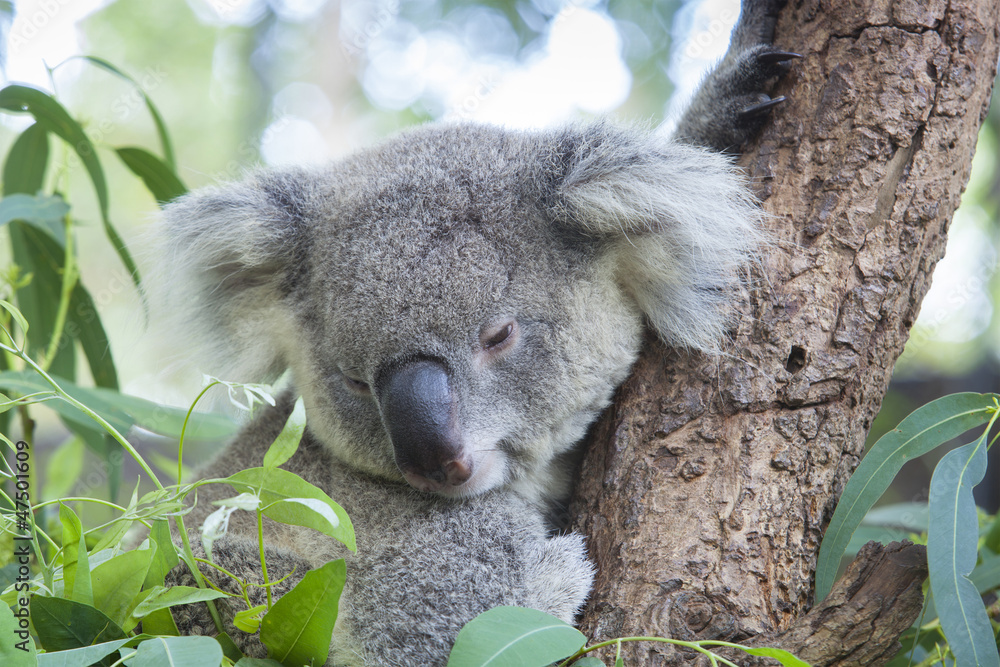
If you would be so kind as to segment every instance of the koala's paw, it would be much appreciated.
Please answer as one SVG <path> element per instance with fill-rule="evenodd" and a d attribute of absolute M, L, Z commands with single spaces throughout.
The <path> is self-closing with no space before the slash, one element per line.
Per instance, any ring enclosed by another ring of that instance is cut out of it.
<path fill-rule="evenodd" d="M 752 137 L 766 121 L 771 110 L 786 100 L 784 96 L 772 98 L 764 91 L 769 83 L 787 73 L 793 60 L 801 58 L 800 54 L 783 50 L 770 45 L 759 45 L 746 51 L 720 73 L 720 107 L 724 115 L 717 122 L 734 128 L 733 142 L 741 143 Z"/>
<path fill-rule="evenodd" d="M 594 567 L 588 560 L 583 536 L 574 533 L 545 539 L 535 546 L 528 560 L 525 575 L 525 587 L 529 592 L 527 606 L 546 612 L 571 623 L 583 605 L 592 587 L 595 571 Z"/>

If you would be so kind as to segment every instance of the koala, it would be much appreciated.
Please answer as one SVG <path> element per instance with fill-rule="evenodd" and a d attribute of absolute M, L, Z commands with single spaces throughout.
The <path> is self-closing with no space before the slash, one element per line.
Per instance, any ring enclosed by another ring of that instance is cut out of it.
<path fill-rule="evenodd" d="M 203 352 L 215 374 L 239 381 L 269 381 L 291 369 L 291 387 L 274 408 L 265 408 L 203 472 L 205 477 L 223 477 L 260 463 L 300 394 L 307 409 L 308 428 L 297 453 L 283 466 L 328 492 L 350 514 L 358 538 L 357 554 L 307 529 L 266 522 L 266 558 L 272 581 L 295 571 L 275 592 L 280 595 L 308 570 L 336 557 L 347 558 L 348 576 L 327 665 L 443 665 L 459 628 L 477 614 L 498 605 L 530 606 L 571 622 L 588 594 L 593 575 L 580 535 L 553 533 L 551 518 L 571 490 L 574 449 L 637 359 L 646 324 L 669 346 L 718 353 L 762 236 L 762 213 L 729 156 L 761 126 L 775 103 L 763 90 L 797 56 L 769 45 L 779 1 L 746 0 L 729 52 L 705 82 L 672 137 L 602 121 L 525 132 L 468 123 L 418 128 L 325 167 L 258 171 L 242 181 L 196 191 L 167 206 L 156 252 L 163 270 L 149 300 L 184 319 L 172 328 Z M 236 514 L 213 550 L 218 565 L 253 580 L 260 568 L 255 517 Z M 188 522 L 196 530 L 216 500 L 233 494 L 228 486 L 205 486 Z M 182 632 L 215 632 L 203 606 L 190 606 L 176 614 Z M 247 655 L 264 655 L 254 635 L 230 631 Z M 183 566 L 172 574 L 174 582 L 191 581 Z M 238 609 L 220 603 L 227 624 Z"/>

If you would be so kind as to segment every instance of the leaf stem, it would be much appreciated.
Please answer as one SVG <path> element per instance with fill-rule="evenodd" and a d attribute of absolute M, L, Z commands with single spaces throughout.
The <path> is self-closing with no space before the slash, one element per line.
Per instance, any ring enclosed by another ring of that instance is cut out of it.
<path fill-rule="evenodd" d="M 270 610 L 272 605 L 272 596 L 265 558 L 265 551 L 263 531 L 263 515 L 262 510 L 258 507 L 256 511 L 257 517 L 258 538 L 259 542 L 261 568 L 263 580 L 266 592 L 266 599 L 267 609 Z"/>
<path fill-rule="evenodd" d="M 177 484 L 180 485 L 183 471 L 183 449 L 187 427 L 191 416 L 195 407 L 208 390 L 220 383 L 220 381 L 216 380 L 207 385 L 198 395 L 192 403 L 187 413 L 183 422 L 178 444 L 178 459 Z"/>
<path fill-rule="evenodd" d="M 197 565 L 197 560 L 192 551 L 188 534 L 182 516 L 178 515 L 173 518 L 177 525 L 181 538 L 184 549 L 184 553 L 186 561 L 199 587 L 203 589 L 207 589 L 204 577 Z M 212 600 L 205 600 L 207 607 L 219 633 L 224 633 L 225 629 L 217 609 Z"/>
<path fill-rule="evenodd" d="M 45 352 L 41 366 L 45 371 L 49 370 L 59 350 L 72 294 L 79 277 L 79 272 L 76 261 L 73 237 L 72 217 L 68 213 L 64 216 L 65 232 L 64 263 L 62 270 L 62 283 L 59 303 L 52 334 L 49 344 Z"/>
<path fill-rule="evenodd" d="M 702 645 L 710 642 L 704 641 L 692 642 L 661 637 L 633 636 L 604 641 L 581 649 L 558 665 L 558 667 L 567 667 L 586 654 L 599 649 L 620 644 L 621 642 L 642 641 L 648 641 L 660 643 L 665 643 L 692 649 L 707 656 L 713 664 L 717 664 L 717 660 L 730 667 L 739 667 L 732 662 L 706 649 Z M 741 648 L 739 645 L 722 642 L 714 642 L 714 643 Z"/>

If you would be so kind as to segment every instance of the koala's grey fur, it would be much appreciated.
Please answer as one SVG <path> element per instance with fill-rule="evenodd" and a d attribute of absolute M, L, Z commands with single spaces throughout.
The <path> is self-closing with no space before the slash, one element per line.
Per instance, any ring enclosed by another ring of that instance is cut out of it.
<path fill-rule="evenodd" d="M 296 454 L 282 466 L 324 489 L 348 511 L 357 535 L 357 553 L 353 554 L 337 542 L 312 531 L 265 520 L 266 556 L 270 580 L 279 580 L 297 567 L 296 576 L 275 591 L 282 594 L 307 571 L 335 558 L 347 558 L 348 573 L 327 665 L 442 665 L 462 623 L 499 604 L 539 608 L 570 622 L 589 591 L 592 575 L 580 535 L 550 536 L 537 509 L 518 495 L 501 489 L 459 501 L 421 493 L 404 484 L 381 481 L 345 467 L 308 430 Z M 280 430 L 291 408 L 291 395 L 285 395 L 276 408 L 266 410 L 238 437 L 239 448 L 230 447 L 202 473 L 207 477 L 226 476 L 240 469 L 261 465 L 265 452 Z M 255 515 L 239 511 L 230 518 L 229 534 L 214 544 L 213 553 L 216 564 L 258 583 L 261 579 Z M 215 634 L 215 627 L 203 604 L 175 609 L 176 624 L 188 634 Z M 235 495 L 228 485 L 212 485 L 201 488 L 198 503 L 185 521 L 197 527 L 214 508 L 209 502 Z M 263 647 L 250 636 L 231 628 L 229 633 L 250 656 L 264 657 Z M 187 571 L 174 570 L 171 584 L 195 585 Z M 227 623 L 238 609 L 223 600 L 216 602 Z M 213 576 L 213 580 L 234 594 L 239 592 L 228 578 Z M 253 604 L 264 604 L 264 589 L 250 588 Z M 191 541 L 199 555 L 203 555 L 195 538 Z"/>
<path fill-rule="evenodd" d="M 704 85 L 722 98 L 712 107 L 703 93 L 678 128 L 679 141 L 602 122 L 544 131 L 518 131 L 467 124 L 422 127 L 324 168 L 261 171 L 238 183 L 200 190 L 168 206 L 158 254 L 162 272 L 151 299 L 184 320 L 175 329 L 200 346 L 216 374 L 244 381 L 272 380 L 288 368 L 307 406 L 308 432 L 289 468 L 326 491 L 346 508 L 358 531 L 357 555 L 306 529 L 268 524 L 268 567 L 273 579 L 346 555 L 349 575 L 330 659 L 330 665 L 442 665 L 459 628 L 478 613 L 498 604 L 528 605 L 571 621 L 587 594 L 593 575 L 579 536 L 550 536 L 544 513 L 569 494 L 571 449 L 606 404 L 638 354 L 645 320 L 668 345 L 717 352 L 760 239 L 761 213 L 729 158 L 698 145 L 730 150 L 760 125 L 761 88 L 791 55 L 768 46 L 776 1 L 747 0 L 730 54 Z M 219 478 L 258 464 L 289 410 L 290 395 L 246 429 L 203 474 Z M 229 536 L 215 545 L 215 558 L 226 568 L 252 578 L 259 569 L 254 523 L 234 514 Z M 203 609 L 191 606 L 178 623 L 189 631 L 211 631 Z M 196 527 L 209 511 L 204 493 L 190 523 Z M 245 651 L 260 654 L 260 644 L 233 630 Z M 409 462 L 429 451 L 439 456 L 431 467 Z M 208 489 L 208 500 L 232 495 L 230 488 Z"/>

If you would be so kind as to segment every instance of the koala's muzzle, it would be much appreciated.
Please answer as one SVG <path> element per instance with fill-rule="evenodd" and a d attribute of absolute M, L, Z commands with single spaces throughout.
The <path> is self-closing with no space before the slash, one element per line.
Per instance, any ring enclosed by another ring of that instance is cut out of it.
<path fill-rule="evenodd" d="M 447 487 L 459 487 L 472 476 L 472 459 L 465 451 L 458 416 L 457 398 L 452 390 L 448 372 L 441 362 L 428 359 L 417 359 L 387 369 L 378 375 L 375 388 L 383 422 L 393 445 L 396 464 L 409 484 L 422 491 L 439 491 Z"/>

